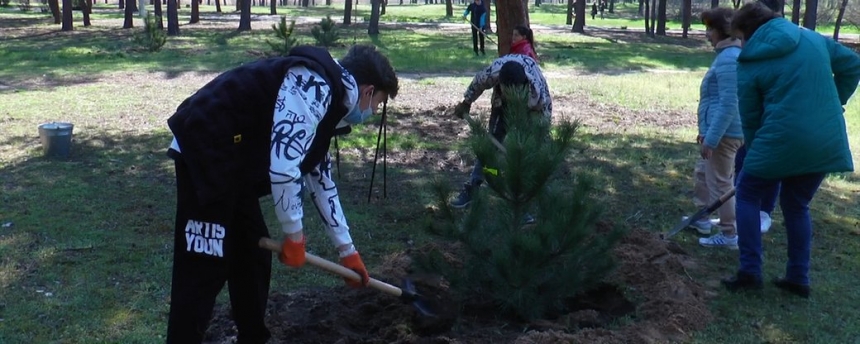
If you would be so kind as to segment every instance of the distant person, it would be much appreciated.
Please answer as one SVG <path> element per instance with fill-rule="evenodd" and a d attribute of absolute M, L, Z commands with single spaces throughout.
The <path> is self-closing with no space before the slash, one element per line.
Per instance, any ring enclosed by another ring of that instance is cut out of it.
<path fill-rule="evenodd" d="M 511 54 L 520 54 L 528 56 L 538 62 L 539 62 L 537 55 L 535 52 L 535 44 L 533 31 L 529 28 L 523 25 L 519 25 L 514 28 L 512 35 L 512 41 L 510 51 Z"/>
<path fill-rule="evenodd" d="M 487 12 L 482 0 L 474 0 L 474 2 L 469 5 L 463 14 L 464 20 L 470 14 L 472 15 L 469 19 L 471 28 L 473 48 L 476 56 L 483 55 L 485 56 L 485 36 Z"/>
<path fill-rule="evenodd" d="M 848 141 L 843 108 L 855 91 L 860 81 L 860 56 L 837 42 L 816 32 L 798 27 L 760 2 L 746 4 L 737 11 L 732 20 L 732 29 L 744 42 L 738 61 L 738 87 L 739 105 L 747 151 L 737 185 L 737 218 L 740 252 L 738 269 L 735 275 L 721 282 L 730 291 L 753 290 L 763 288 L 763 253 L 759 217 L 763 196 L 771 193 L 780 183 L 779 199 L 786 229 L 788 258 L 784 276 L 772 280 L 775 287 L 807 299 L 811 292 L 809 274 L 811 252 L 812 224 L 809 208 L 811 201 L 828 173 L 854 171 L 853 163 Z"/>
<path fill-rule="evenodd" d="M 598 12 L 598 3 L 596 0 L 592 5 L 591 12 L 592 20 L 594 20 Z"/>

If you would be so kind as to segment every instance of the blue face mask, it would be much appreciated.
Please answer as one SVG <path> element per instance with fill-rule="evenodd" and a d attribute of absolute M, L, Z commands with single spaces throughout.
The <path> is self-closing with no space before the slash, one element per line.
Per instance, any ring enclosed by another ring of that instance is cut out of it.
<path fill-rule="evenodd" d="M 363 122 L 373 114 L 370 107 L 364 110 L 359 109 L 358 104 L 342 119 L 346 122 L 350 124 L 358 124 Z"/>

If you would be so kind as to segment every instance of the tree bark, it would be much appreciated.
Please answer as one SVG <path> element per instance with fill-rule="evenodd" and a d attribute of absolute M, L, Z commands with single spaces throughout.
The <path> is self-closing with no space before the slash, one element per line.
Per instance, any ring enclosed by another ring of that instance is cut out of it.
<path fill-rule="evenodd" d="M 155 0 L 153 6 L 154 4 L 154 13 L 158 29 L 163 30 L 164 28 L 163 20 L 162 5 L 161 0 Z"/>
<path fill-rule="evenodd" d="M 62 13 L 62 31 L 73 31 L 73 25 L 72 0 L 63 0 Z"/>
<path fill-rule="evenodd" d="M 277 1 L 275 0 L 270 0 L 270 15 L 277 15 L 277 7 L 276 9 Z M 327 2 L 330 2 L 330 0 L 327 0 Z M 328 3 L 327 4 L 328 6 Z"/>
<path fill-rule="evenodd" d="M 644 10 L 645 30 L 646 36 L 651 36 L 651 17 L 650 4 L 650 0 L 644 0 Z"/>
<path fill-rule="evenodd" d="M 217 13 L 222 13 L 221 4 L 221 0 L 215 0 L 216 12 Z"/>
<path fill-rule="evenodd" d="M 125 4 L 124 0 L 119 0 L 118 3 L 118 7 L 119 9 L 123 9 L 125 8 Z"/>
<path fill-rule="evenodd" d="M 800 19 L 800 14 L 801 0 L 793 0 L 792 5 L 792 20 L 791 20 L 794 24 L 799 25 Z"/>
<path fill-rule="evenodd" d="M 573 8 L 574 0 L 567 0 L 567 8 L 566 25 L 572 25 L 573 17 Z"/>
<path fill-rule="evenodd" d="M 241 0 L 241 7 L 240 22 L 237 31 L 251 31 L 251 20 L 250 16 L 251 12 L 251 0 Z"/>
<path fill-rule="evenodd" d="M 682 33 L 683 38 L 687 38 L 689 29 L 692 23 L 692 12 L 691 14 L 692 0 L 682 0 L 682 17 L 683 35 Z"/>
<path fill-rule="evenodd" d="M 370 21 L 368 27 L 368 35 L 374 36 L 379 34 L 379 21 L 380 13 L 379 15 L 380 7 L 380 0 L 371 0 L 371 10 Z"/>
<path fill-rule="evenodd" d="M 86 28 L 87 27 L 91 26 L 90 16 L 91 12 L 91 9 L 92 5 L 91 0 L 79 0 L 81 8 L 82 8 L 83 20 L 83 24 Z"/>
<path fill-rule="evenodd" d="M 352 9 L 353 5 L 351 0 L 346 0 L 344 3 L 344 13 L 343 24 L 346 25 L 350 25 L 351 23 Z"/>
<path fill-rule="evenodd" d="M 191 12 L 189 24 L 199 23 L 200 19 L 199 16 L 199 1 L 197 0 L 191 0 Z"/>
<path fill-rule="evenodd" d="M 803 27 L 814 31 L 816 27 L 817 21 L 817 14 L 818 0 L 806 0 L 805 3 L 806 7 L 805 8 L 803 22 Z"/>
<path fill-rule="evenodd" d="M 176 0 L 167 0 L 167 10 L 168 34 L 170 36 L 175 36 L 180 34 L 180 31 L 178 23 L 178 10 L 177 8 L 178 4 Z"/>
<path fill-rule="evenodd" d="M 492 24 L 491 13 L 491 1 L 493 0 L 484 0 L 483 3 L 485 7 L 487 16 L 486 23 L 487 31 L 489 32 L 493 32 L 491 22 Z M 499 7 L 497 4 L 496 8 L 498 9 Z M 510 2 L 514 2 L 516 1 L 512 1 Z"/>
<path fill-rule="evenodd" d="M 62 16 L 60 10 L 59 1 L 57 0 L 48 0 L 48 4 L 52 14 L 54 20 L 54 24 L 61 24 L 62 22 Z"/>
<path fill-rule="evenodd" d="M 129 0 L 126 4 L 124 11 L 124 20 L 123 29 L 128 29 L 133 28 L 133 9 L 131 5 L 135 2 L 133 0 Z"/>
<path fill-rule="evenodd" d="M 510 49 L 511 41 L 513 30 L 516 25 L 524 25 L 529 26 L 528 16 L 522 0 L 496 0 L 497 18 L 497 32 L 498 55 L 501 56 L 509 53 Z M 489 5 L 491 0 L 485 0 L 484 2 Z"/>
<path fill-rule="evenodd" d="M 656 33 L 657 35 L 666 36 L 666 20 L 667 0 L 658 0 L 657 17 L 657 24 Z"/>
<path fill-rule="evenodd" d="M 843 19 L 845 11 L 847 6 L 848 0 L 842 0 L 838 13 L 837 18 L 835 24 L 834 34 L 833 35 L 833 39 L 838 41 L 839 33 L 840 29 Z"/>
<path fill-rule="evenodd" d="M 309 7 L 310 1 L 311 0 L 302 0 L 301 3 L 301 7 L 305 7 L 305 8 Z"/>
<path fill-rule="evenodd" d="M 453 17 L 453 0 L 445 0 L 446 6 L 446 17 L 451 18 L 449 17 Z M 402 4 L 402 0 L 401 1 L 401 6 Z"/>
<path fill-rule="evenodd" d="M 608 13 L 614 13 L 615 0 L 610 0 L 609 2 Z"/>
<path fill-rule="evenodd" d="M 714 8 L 719 7 L 719 0 L 711 0 L 711 8 Z"/>
<path fill-rule="evenodd" d="M 580 33 L 584 33 L 585 20 L 586 14 L 586 0 L 577 0 L 574 5 L 574 9 L 575 13 L 574 21 L 572 29 L 572 32 Z"/>

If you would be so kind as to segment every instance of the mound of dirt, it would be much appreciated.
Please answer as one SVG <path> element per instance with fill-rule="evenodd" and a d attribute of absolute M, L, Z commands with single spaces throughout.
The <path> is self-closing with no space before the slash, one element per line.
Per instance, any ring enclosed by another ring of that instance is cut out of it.
<path fill-rule="evenodd" d="M 695 261 L 675 244 L 660 240 L 656 233 L 634 228 L 613 251 L 620 264 L 603 285 L 572 300 L 564 300 L 572 312 L 553 319 L 518 324 L 502 318 L 490 307 L 464 309 L 460 316 L 456 316 L 460 307 L 454 304 L 444 279 L 432 276 L 409 275 L 410 252 L 393 254 L 373 273 L 380 279 L 396 285 L 402 284 L 395 276 L 409 276 L 430 306 L 437 312 L 435 317 L 421 316 L 410 303 L 401 302 L 399 298 L 371 289 L 330 288 L 300 290 L 288 293 L 272 293 L 267 311 L 267 325 L 272 333 L 271 343 L 517 343 L 653 343 L 685 340 L 688 334 L 705 326 L 712 317 L 705 304 L 705 294 L 701 285 L 692 280 L 687 271 L 696 268 Z M 227 307 L 218 307 L 207 335 L 207 344 L 235 343 L 236 330 Z M 456 259 L 457 246 L 446 246 L 443 251 L 452 253 L 449 259 Z M 421 251 L 439 247 L 439 243 L 413 249 Z"/>

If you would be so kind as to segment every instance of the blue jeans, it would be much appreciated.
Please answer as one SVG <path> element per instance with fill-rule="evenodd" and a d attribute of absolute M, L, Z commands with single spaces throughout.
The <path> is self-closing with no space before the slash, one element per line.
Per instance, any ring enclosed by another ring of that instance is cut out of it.
<path fill-rule="evenodd" d="M 761 210 L 770 215 L 771 215 L 775 208 L 777 199 L 780 189 L 780 183 L 777 183 L 776 187 L 772 192 L 763 195 L 762 202 Z M 735 185 L 737 188 L 737 183 L 743 166 L 743 162 L 746 155 L 746 146 L 744 145 L 739 148 L 735 157 Z"/>
<path fill-rule="evenodd" d="M 808 274 L 811 248 L 812 228 L 809 205 L 826 174 L 810 174 L 785 178 L 780 180 L 763 179 L 748 174 L 742 171 L 738 178 L 736 198 L 737 228 L 739 238 L 740 264 L 739 272 L 761 278 L 762 274 L 763 251 L 759 212 L 763 205 L 763 195 L 773 194 L 781 182 L 780 201 L 787 232 L 788 248 L 788 260 L 785 277 L 790 282 L 803 285 L 809 285 Z"/>

